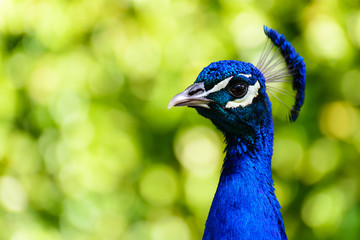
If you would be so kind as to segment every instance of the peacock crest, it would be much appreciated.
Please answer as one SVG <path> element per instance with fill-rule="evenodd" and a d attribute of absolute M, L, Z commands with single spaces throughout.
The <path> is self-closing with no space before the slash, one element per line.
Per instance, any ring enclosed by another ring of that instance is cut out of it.
<path fill-rule="evenodd" d="M 257 65 L 256 66 L 262 73 L 265 79 L 267 88 L 269 93 L 285 105 L 290 111 L 289 117 L 291 121 L 295 121 L 304 102 L 305 87 L 306 69 L 303 59 L 295 50 L 293 46 L 287 41 L 283 34 L 279 34 L 277 31 L 264 26 L 264 31 L 268 38 Z M 291 108 L 278 97 L 277 98 L 276 93 L 288 96 L 294 98 L 294 103 Z M 288 90 L 273 86 L 272 83 L 282 83 L 285 82 L 291 82 L 293 92 Z M 275 47 L 276 51 L 272 51 Z"/>

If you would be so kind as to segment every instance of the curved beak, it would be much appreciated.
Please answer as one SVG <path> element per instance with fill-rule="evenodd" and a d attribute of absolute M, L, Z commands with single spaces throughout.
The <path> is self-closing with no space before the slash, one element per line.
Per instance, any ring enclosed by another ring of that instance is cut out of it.
<path fill-rule="evenodd" d="M 168 109 L 169 109 L 174 106 L 180 106 L 199 107 L 210 108 L 208 104 L 213 101 L 204 97 L 207 95 L 203 82 L 199 82 L 194 84 L 190 86 L 182 92 L 174 96 L 170 101 L 168 105 Z"/>

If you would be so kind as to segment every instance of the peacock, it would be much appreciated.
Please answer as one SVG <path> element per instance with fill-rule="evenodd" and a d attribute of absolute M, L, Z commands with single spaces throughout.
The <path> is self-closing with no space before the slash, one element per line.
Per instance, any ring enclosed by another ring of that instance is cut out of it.
<path fill-rule="evenodd" d="M 226 145 L 225 149 L 226 153 L 218 185 L 206 222 L 203 240 L 237 239 L 287 239 L 279 203 L 275 195 L 271 169 L 271 162 L 273 151 L 273 139 L 274 135 L 272 113 L 272 105 L 268 93 L 272 94 L 281 101 L 275 94 L 273 90 L 291 96 L 292 101 L 289 116 L 290 121 L 295 121 L 303 104 L 305 87 L 306 69 L 303 59 L 286 39 L 283 34 L 279 34 L 276 30 L 263 26 L 267 41 L 256 67 L 250 63 L 233 60 L 225 60 L 214 62 L 202 70 L 194 83 L 182 92 L 174 96 L 169 103 L 168 108 L 175 106 L 186 106 L 195 108 L 200 115 L 211 120 L 214 125 L 223 133 Z M 281 83 L 289 81 L 293 95 L 287 94 L 289 90 L 284 90 L 270 86 L 273 83 Z"/>

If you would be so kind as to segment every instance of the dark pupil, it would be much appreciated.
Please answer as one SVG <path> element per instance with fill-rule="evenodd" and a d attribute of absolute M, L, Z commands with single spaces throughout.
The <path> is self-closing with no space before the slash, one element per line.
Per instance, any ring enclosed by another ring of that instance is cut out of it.
<path fill-rule="evenodd" d="M 243 83 L 238 84 L 234 85 L 229 89 L 230 94 L 237 98 L 240 98 L 245 96 L 247 92 L 247 85 Z"/>

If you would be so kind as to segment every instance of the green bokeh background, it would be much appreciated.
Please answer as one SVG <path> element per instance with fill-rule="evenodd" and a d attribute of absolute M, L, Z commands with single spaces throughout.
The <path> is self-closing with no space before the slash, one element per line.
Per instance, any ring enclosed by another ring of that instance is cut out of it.
<path fill-rule="evenodd" d="M 61 239 L 188 240 L 201 238 L 206 218 L 218 181 L 224 146 L 221 134 L 210 123 L 188 108 L 166 109 L 170 98 L 192 83 L 202 68 L 216 60 L 233 59 L 256 63 L 266 40 L 261 26 L 265 24 L 285 34 L 305 60 L 308 72 L 305 104 L 298 120 L 291 124 L 286 119 L 287 110 L 278 101 L 273 101 L 275 125 L 273 172 L 277 196 L 281 204 L 286 229 L 289 239 L 359 239 L 360 233 L 360 66 L 360 4 L 358 0 L 317 0 L 311 1 L 263 0 L 214 1 L 194 0 L 117 0 L 0 0 L 0 239 L 23 240 Z"/>

